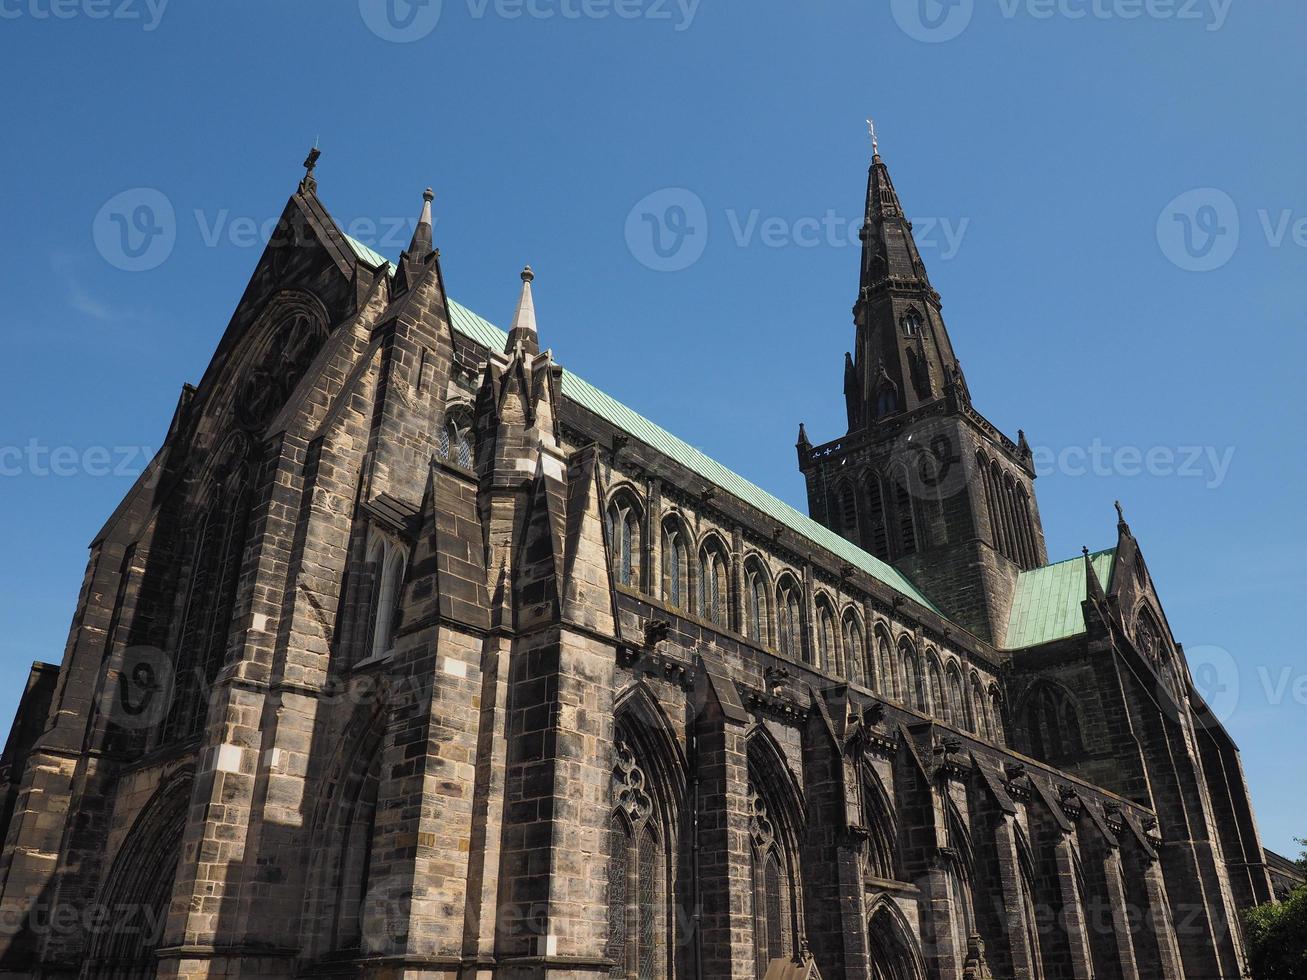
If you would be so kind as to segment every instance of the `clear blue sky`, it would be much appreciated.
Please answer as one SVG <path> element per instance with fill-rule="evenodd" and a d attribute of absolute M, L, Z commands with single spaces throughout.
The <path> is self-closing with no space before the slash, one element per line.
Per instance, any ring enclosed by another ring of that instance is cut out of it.
<path fill-rule="evenodd" d="M 446 0 L 418 8 L 399 0 L 193 2 L 0 0 L 3 342 L 0 609 L 0 712 L 6 723 L 30 660 L 60 661 L 90 539 L 130 484 L 142 461 L 114 447 L 158 447 L 183 381 L 197 381 L 259 255 L 247 228 L 276 217 L 299 177 L 304 152 L 320 138 L 320 195 L 333 214 L 393 257 L 405 241 L 425 186 L 436 188 L 436 236 L 453 296 L 500 324 L 510 316 L 523 263 L 533 263 L 542 336 L 565 364 L 782 497 L 805 506 L 792 443 L 801 418 L 816 441 L 842 432 L 841 363 L 850 339 L 858 255 L 846 232 L 862 205 L 868 149 L 863 117 L 875 115 L 885 156 L 917 229 L 977 406 L 1010 434 L 1023 427 L 1051 470 L 1036 484 L 1052 557 L 1115 542 L 1113 498 L 1123 499 L 1179 637 L 1194 654 L 1241 750 L 1267 844 L 1286 852 L 1307 829 L 1307 783 L 1294 777 L 1307 729 L 1307 663 L 1303 655 L 1303 405 L 1307 219 L 1306 6 L 1245 0 L 920 0 L 711 0 Z M 153 253 L 115 247 L 115 219 L 162 195 L 175 214 Z M 64 449 L 54 474 L 41 450 Z"/>

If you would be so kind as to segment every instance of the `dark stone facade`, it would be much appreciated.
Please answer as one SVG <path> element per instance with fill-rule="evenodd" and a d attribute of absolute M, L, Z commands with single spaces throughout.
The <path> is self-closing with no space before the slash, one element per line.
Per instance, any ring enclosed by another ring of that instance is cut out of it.
<path fill-rule="evenodd" d="M 1272 873 L 1260 845 L 1236 747 L 1196 693 L 1129 526 L 1119 521 L 1111 576 L 1102 582 L 1091 559 L 1049 567 L 1035 503 L 1029 445 L 1003 436 L 976 411 L 887 169 L 877 156 L 870 171 L 856 345 L 845 366 L 849 434 L 822 447 L 798 442 L 814 518 L 882 559 L 836 551 L 701 474 L 689 456 L 645 440 L 600 400 L 566 395 L 562 370 L 539 348 L 529 269 L 506 344 L 450 301 L 431 236 L 429 193 L 413 242 L 393 268 L 341 234 L 317 196 L 313 156 L 200 384 L 184 387 L 164 448 L 95 539 L 61 667 L 36 665 L 1 764 L 6 780 L 0 884 L 0 975 L 45 977 L 720 978 L 1231 980 L 1243 974 L 1237 910 L 1272 897 Z M 1019 645 L 1024 575 L 1068 575 L 1074 582 L 1074 629 Z"/>

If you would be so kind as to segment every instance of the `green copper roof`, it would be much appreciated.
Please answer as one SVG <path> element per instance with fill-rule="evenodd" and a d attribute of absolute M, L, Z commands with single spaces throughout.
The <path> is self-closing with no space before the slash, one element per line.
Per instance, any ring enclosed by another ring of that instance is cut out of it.
<path fill-rule="evenodd" d="M 1082 556 L 1023 572 L 1018 577 L 1009 620 L 1006 649 L 1020 649 L 1083 633 L 1085 628 L 1081 604 L 1087 596 L 1087 581 Z M 1104 589 L 1110 591 L 1117 549 L 1112 548 L 1089 555 L 1097 576 Z"/>
<path fill-rule="evenodd" d="M 386 258 L 367 246 L 348 235 L 342 236 L 358 258 L 373 268 L 388 266 L 391 275 L 394 271 L 394 266 Z"/>
<path fill-rule="evenodd" d="M 896 570 L 745 479 L 571 372 L 564 369 L 562 377 L 562 392 L 564 396 L 768 516 L 926 607 L 938 612 L 932 603 L 907 579 Z M 454 329 L 488 348 L 502 350 L 508 336 L 503 331 L 451 300 L 450 311 Z"/>
<path fill-rule="evenodd" d="M 774 520 L 901 593 L 937 613 L 937 607 L 898 571 L 732 471 L 565 369 L 562 378 L 562 394 L 634 438 L 648 445 Z M 451 325 L 459 333 L 489 349 L 503 351 L 507 338 L 505 332 L 456 302 L 449 300 Z M 359 258 L 373 267 L 389 265 L 386 258 L 346 235 L 346 240 Z"/>

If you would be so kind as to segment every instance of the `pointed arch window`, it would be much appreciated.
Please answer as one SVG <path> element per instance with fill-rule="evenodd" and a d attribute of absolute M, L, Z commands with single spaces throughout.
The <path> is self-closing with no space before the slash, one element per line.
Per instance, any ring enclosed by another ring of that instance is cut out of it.
<path fill-rule="evenodd" d="M 867 505 L 868 543 L 872 554 L 884 561 L 889 561 L 888 532 L 888 525 L 885 511 L 883 490 L 880 477 L 872 472 L 867 479 Z"/>
<path fill-rule="evenodd" d="M 610 502 L 608 510 L 608 529 L 614 581 L 626 587 L 637 588 L 641 586 L 640 573 L 641 538 L 639 513 L 636 505 L 629 495 L 622 493 Z"/>
<path fill-rule="evenodd" d="M 607 868 L 608 936 L 605 953 L 613 962 L 610 977 L 643 980 L 664 980 L 668 975 L 668 955 L 674 944 L 670 931 L 675 928 L 674 916 L 669 913 L 669 877 L 673 870 L 666 807 L 654 791 L 631 745 L 618 737 L 612 785 L 613 810 L 609 823 L 609 859 Z"/>
<path fill-rule="evenodd" d="M 758 559 L 750 559 L 745 566 L 746 627 L 749 638 L 761 646 L 769 643 L 768 631 L 769 609 L 767 580 L 765 572 Z"/>
<path fill-rule="evenodd" d="M 904 314 L 900 321 L 900 325 L 903 336 L 907 338 L 915 338 L 921 335 L 923 330 L 923 321 L 919 312 L 915 309 L 911 309 Z"/>
<path fill-rule="evenodd" d="M 840 485 L 836 492 L 839 509 L 842 534 L 847 538 L 855 543 L 859 541 L 858 530 L 857 496 L 852 483 L 846 481 Z"/>
<path fill-rule="evenodd" d="M 1045 681 L 1037 684 L 1027 695 L 1025 717 L 1030 750 L 1032 756 L 1051 762 L 1061 762 L 1076 758 L 1083 753 L 1083 741 L 1080 723 L 1080 714 L 1070 695 L 1063 689 Z"/>
<path fill-rule="evenodd" d="M 875 672 L 869 658 L 866 655 L 862 627 L 855 614 L 851 610 L 845 614 L 842 622 L 841 637 L 847 674 L 861 673 L 864 682 L 870 685 Z"/>
<path fill-rule="evenodd" d="M 875 682 L 876 689 L 882 696 L 894 699 L 901 700 L 899 693 L 899 686 L 896 682 L 894 659 L 889 638 L 882 630 L 878 629 L 875 642 L 877 655 L 876 660 L 877 668 Z"/>
<path fill-rule="evenodd" d="M 821 670 L 842 674 L 843 670 L 839 655 L 833 614 L 828 603 L 823 597 L 817 601 L 817 621 L 818 657 L 814 666 Z"/>
<path fill-rule="evenodd" d="M 997 684 L 991 684 L 988 690 L 991 727 L 995 741 L 1002 743 L 1006 741 L 1006 728 L 1003 698 L 1002 694 Z"/>
<path fill-rule="evenodd" d="M 954 663 L 950 663 L 946 673 L 947 695 L 947 721 L 955 727 L 972 730 L 966 709 L 966 696 L 959 671 Z"/>
<path fill-rule="evenodd" d="M 915 650 L 905 638 L 900 643 L 900 657 L 903 667 L 904 680 L 906 688 L 904 694 L 904 702 L 916 710 L 924 714 L 929 710 L 925 700 L 923 683 L 920 668 L 920 662 Z"/>
<path fill-rule="evenodd" d="M 700 550 L 698 613 L 701 618 L 722 625 L 727 624 L 728 582 L 728 564 L 725 552 L 720 543 L 711 537 Z"/>
<path fill-rule="evenodd" d="M 689 553 L 687 547 L 685 534 L 678 521 L 669 521 L 663 525 L 662 552 L 663 597 L 668 604 L 677 608 L 686 608 L 689 597 Z"/>
<path fill-rule="evenodd" d="M 933 654 L 928 654 L 928 665 L 927 669 L 930 692 L 930 710 L 935 717 L 946 720 L 950 718 L 950 710 L 946 702 L 942 674 L 938 661 Z"/>
<path fill-rule="evenodd" d="M 994 738 L 992 725 L 986 697 L 982 683 L 978 674 L 973 670 L 970 675 L 970 699 L 974 720 L 973 730 L 983 738 L 992 740 Z"/>
<path fill-rule="evenodd" d="M 793 926 L 796 896 L 787 844 L 776 823 L 767 800 L 752 781 L 749 786 L 752 899 L 756 968 L 756 977 L 766 976 L 772 961 L 789 959 L 794 953 Z"/>
<path fill-rule="evenodd" d="M 173 703 L 162 733 L 163 741 L 196 736 L 205 722 L 207 693 L 224 661 L 237 593 L 253 497 L 251 469 L 246 457 L 248 443 L 242 438 L 234 440 L 226 462 L 214 467 L 216 472 L 208 491 L 208 503 L 194 531 L 189 585 L 179 640 Z"/>
<path fill-rule="evenodd" d="M 782 656 L 795 660 L 802 659 L 800 589 L 798 584 L 790 575 L 781 580 L 777 595 L 777 647 Z"/>
<path fill-rule="evenodd" d="M 1137 618 L 1136 635 L 1136 644 L 1140 653 L 1156 666 L 1159 660 L 1160 632 L 1155 621 L 1148 609 L 1143 608 Z"/>
<path fill-rule="evenodd" d="M 466 469 L 473 469 L 475 465 L 475 450 L 471 414 L 464 407 L 454 407 L 449 412 L 438 436 L 438 454 L 441 459 L 455 464 Z"/>
<path fill-rule="evenodd" d="M 893 480 L 895 495 L 895 508 L 898 527 L 899 555 L 904 556 L 915 553 L 918 546 L 912 494 L 908 485 L 908 479 L 905 473 L 899 473 Z"/>
<path fill-rule="evenodd" d="M 364 655 L 369 658 L 382 656 L 390 650 L 394 635 L 405 568 L 407 563 L 407 548 L 385 535 L 376 534 L 369 545 L 367 569 L 371 576 L 372 590 L 368 608 L 368 629 Z"/>

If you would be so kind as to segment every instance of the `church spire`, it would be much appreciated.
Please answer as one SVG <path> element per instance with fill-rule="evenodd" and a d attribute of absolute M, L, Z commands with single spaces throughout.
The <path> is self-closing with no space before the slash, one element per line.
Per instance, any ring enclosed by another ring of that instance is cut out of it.
<path fill-rule="evenodd" d="M 411 257 L 422 259 L 433 250 L 433 236 L 432 203 L 434 196 L 433 190 L 429 187 L 423 192 L 423 206 L 410 244 L 407 251 Z"/>
<path fill-rule="evenodd" d="M 433 253 L 433 233 L 432 202 L 435 195 L 429 186 L 423 193 L 423 203 L 418 221 L 408 248 L 401 254 L 398 266 L 398 273 L 395 286 L 398 293 L 409 288 L 418 281 L 425 267 L 427 258 Z"/>
<path fill-rule="evenodd" d="M 536 355 L 540 352 L 531 285 L 535 275 L 528 264 L 521 273 L 523 285 L 506 344 L 506 353 L 511 353 L 520 344 L 527 353 Z"/>
<path fill-rule="evenodd" d="M 874 426 L 879 420 L 913 410 L 941 398 L 962 384 L 959 368 L 940 311 L 940 297 L 931 284 L 913 232 L 870 123 L 874 150 L 868 173 L 858 298 L 853 309 L 857 336 L 851 371 L 846 361 L 845 385 L 850 431 Z"/>

